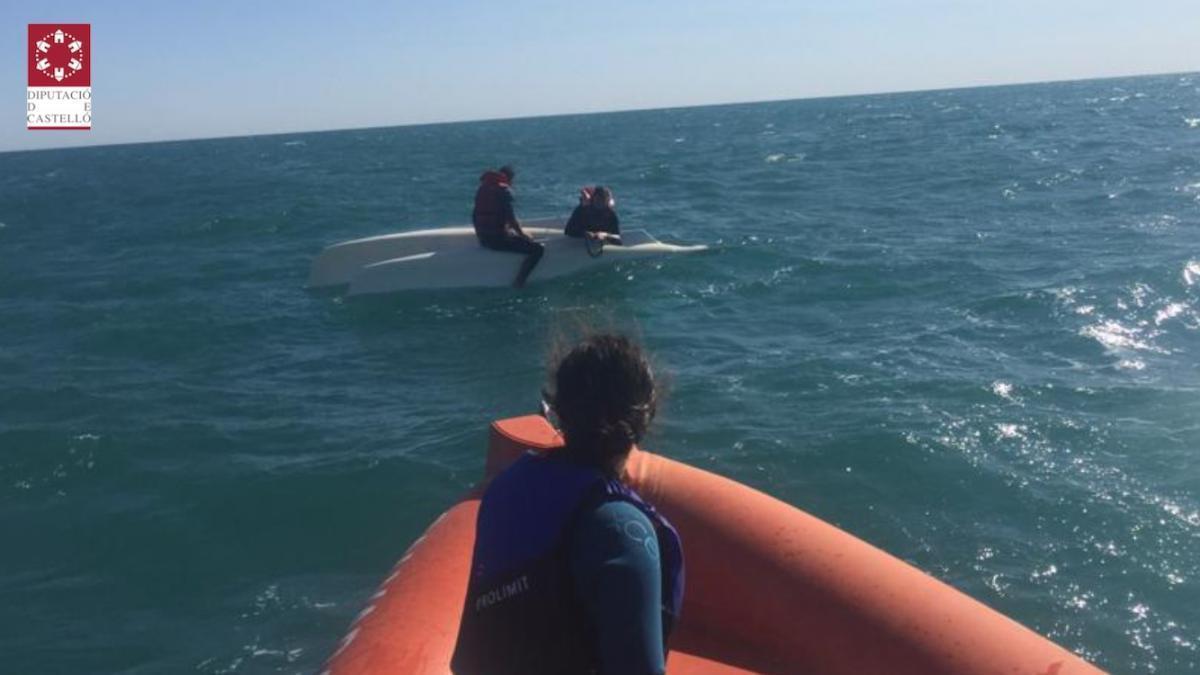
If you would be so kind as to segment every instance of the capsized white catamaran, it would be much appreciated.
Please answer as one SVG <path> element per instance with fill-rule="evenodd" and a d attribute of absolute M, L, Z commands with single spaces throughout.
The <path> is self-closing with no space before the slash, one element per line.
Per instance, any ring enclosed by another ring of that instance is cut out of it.
<path fill-rule="evenodd" d="M 387 293 L 405 290 L 510 286 L 525 256 L 488 250 L 479 245 L 472 226 L 458 226 L 397 233 L 348 241 L 327 247 L 313 261 L 308 282 L 310 288 L 348 286 L 348 296 Z M 660 242 L 644 230 L 626 230 L 621 233 L 622 245 L 607 244 L 602 247 L 563 234 L 564 221 L 555 218 L 524 221 L 522 229 L 545 246 L 545 254 L 528 279 L 532 283 L 566 275 L 594 267 L 643 258 L 706 250 L 705 245 L 677 245 Z"/>

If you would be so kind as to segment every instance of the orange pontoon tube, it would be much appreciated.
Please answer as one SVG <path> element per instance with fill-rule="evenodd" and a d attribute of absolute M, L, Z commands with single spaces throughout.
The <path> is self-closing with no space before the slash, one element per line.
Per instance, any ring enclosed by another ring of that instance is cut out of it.
<path fill-rule="evenodd" d="M 680 622 L 672 638 L 668 667 L 670 673 L 823 673 L 1070 675 L 1101 672 L 1078 656 L 925 573 L 831 525 L 747 486 L 660 456 L 634 449 L 626 466 L 626 482 L 672 521 L 683 537 L 688 582 Z M 440 516 L 403 556 L 355 622 L 327 666 L 329 675 L 400 675 L 448 673 L 466 591 L 479 502 L 478 488 Z M 562 445 L 560 437 L 544 418 L 531 415 L 492 423 L 486 471 L 489 479 L 528 449 L 549 452 Z"/>

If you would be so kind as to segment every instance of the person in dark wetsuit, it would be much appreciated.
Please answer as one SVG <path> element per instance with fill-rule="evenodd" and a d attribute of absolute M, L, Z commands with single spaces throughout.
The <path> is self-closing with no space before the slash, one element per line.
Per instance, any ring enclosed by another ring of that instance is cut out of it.
<path fill-rule="evenodd" d="M 515 174 L 511 166 L 505 166 L 496 171 L 488 170 L 481 175 L 479 188 L 476 193 L 472 219 L 477 237 L 481 245 L 492 250 L 519 253 L 526 255 L 514 282 L 514 286 L 522 287 L 544 253 L 544 246 L 536 242 L 522 230 L 514 211 L 514 197 L 511 187 Z"/>
<path fill-rule="evenodd" d="M 603 185 L 592 188 L 585 188 L 581 190 L 580 202 L 571 215 L 564 232 L 567 236 L 579 238 L 601 238 L 620 245 L 620 231 L 619 220 L 615 210 L 615 199 L 611 190 Z"/>
<path fill-rule="evenodd" d="M 559 361 L 553 376 L 554 392 L 546 395 L 564 433 L 565 447 L 540 455 L 528 453 L 492 480 L 481 499 L 467 595 L 451 669 L 458 675 L 597 673 L 605 675 L 657 675 L 665 673 L 667 639 L 677 620 L 683 593 L 683 550 L 678 535 L 667 521 L 620 480 L 631 448 L 641 439 L 656 410 L 656 389 L 650 365 L 636 344 L 621 335 L 599 334 L 584 340 Z"/>

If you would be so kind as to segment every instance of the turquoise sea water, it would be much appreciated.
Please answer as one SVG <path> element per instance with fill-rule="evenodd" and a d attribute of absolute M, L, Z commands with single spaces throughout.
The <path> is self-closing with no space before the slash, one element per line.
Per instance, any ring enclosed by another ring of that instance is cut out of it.
<path fill-rule="evenodd" d="M 296 673 L 316 671 L 388 568 L 431 520 L 480 476 L 487 421 L 535 410 L 547 345 L 557 330 L 584 314 L 636 327 L 670 378 L 669 398 L 648 447 L 759 487 L 881 546 L 1116 672 L 1185 673 L 1200 665 L 1200 74 L 449 125 L 0 154 L 0 646 L 5 671 L 25 673 Z M 579 185 L 599 181 L 613 185 L 624 221 L 668 240 L 714 244 L 714 254 L 604 270 L 526 289 L 446 292 L 351 302 L 302 290 L 310 258 L 331 242 L 412 227 L 465 222 L 479 170 L 509 160 L 518 166 L 519 209 L 524 216 L 567 214 Z"/>

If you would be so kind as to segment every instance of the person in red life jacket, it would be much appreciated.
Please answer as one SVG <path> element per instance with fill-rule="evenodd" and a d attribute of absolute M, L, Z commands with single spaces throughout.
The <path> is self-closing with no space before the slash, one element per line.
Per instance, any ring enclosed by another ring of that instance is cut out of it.
<path fill-rule="evenodd" d="M 603 186 L 596 186 L 592 188 L 582 188 L 580 192 L 580 202 L 571 215 L 564 232 L 569 237 L 600 239 L 620 245 L 620 231 L 619 220 L 615 210 L 615 198 L 610 188 Z"/>
<path fill-rule="evenodd" d="M 489 170 L 481 174 L 479 187 L 476 193 L 472 219 L 477 237 L 481 245 L 492 250 L 519 253 L 526 255 L 514 282 L 514 286 L 522 287 L 544 253 L 544 246 L 536 242 L 522 230 L 514 211 L 514 197 L 511 186 L 515 173 L 511 166 L 506 165 L 495 171 Z"/>
<path fill-rule="evenodd" d="M 456 675 L 526 675 L 590 673 L 632 675 L 658 675 L 665 672 L 667 641 L 678 618 L 683 595 L 684 573 L 682 544 L 673 526 L 620 480 L 631 448 L 642 438 L 656 411 L 656 387 L 652 371 L 638 345 L 622 335 L 600 334 L 585 339 L 560 359 L 553 375 L 553 392 L 545 395 L 565 437 L 565 447 L 540 455 L 529 452 L 492 480 L 481 499 L 467 595 L 451 667 Z"/>

